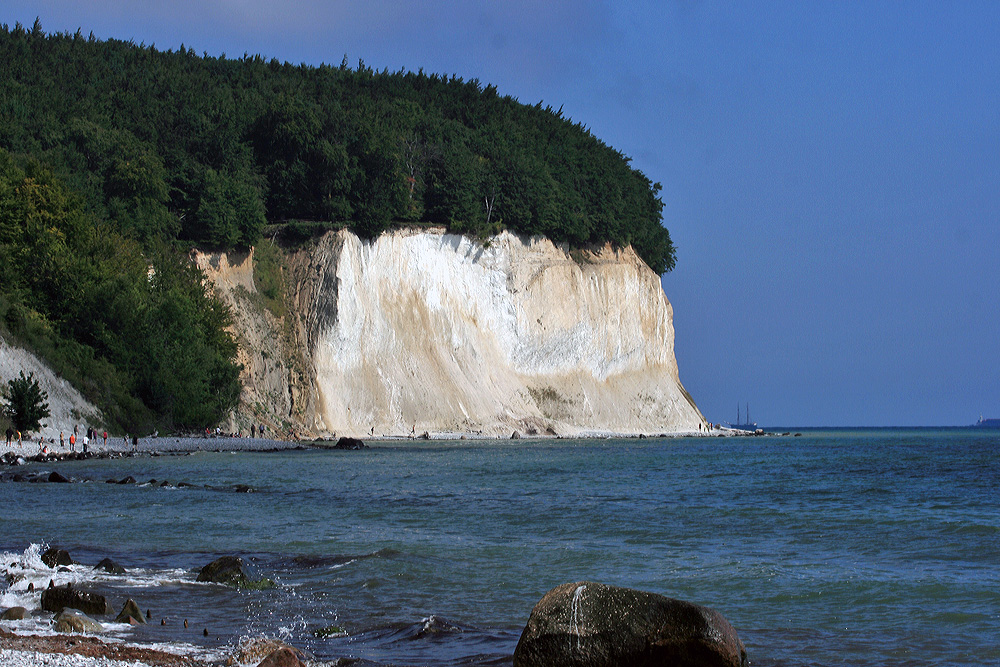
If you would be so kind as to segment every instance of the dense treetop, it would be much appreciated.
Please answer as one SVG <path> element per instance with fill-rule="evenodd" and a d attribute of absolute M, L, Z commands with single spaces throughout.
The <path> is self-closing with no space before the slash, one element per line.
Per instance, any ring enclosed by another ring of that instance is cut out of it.
<path fill-rule="evenodd" d="M 377 72 L 368 67 L 293 65 L 252 55 L 236 59 L 198 55 L 182 45 L 176 52 L 80 34 L 44 34 L 38 21 L 32 29 L 0 27 L 0 148 L 40 160 L 81 197 L 88 213 L 144 247 L 153 242 L 225 247 L 254 244 L 266 224 L 280 223 L 305 232 L 348 225 L 369 238 L 395 224 L 442 223 L 454 231 L 486 236 L 505 228 L 579 246 L 594 243 L 630 244 L 658 274 L 674 267 L 674 249 L 661 221 L 660 187 L 630 165 L 628 159 L 549 107 L 524 105 L 475 80 L 410 72 Z"/>
<path fill-rule="evenodd" d="M 37 353 L 103 411 L 109 427 L 147 433 L 157 428 L 194 428 L 216 423 L 235 405 L 239 395 L 239 368 L 234 362 L 237 344 L 225 330 L 229 313 L 205 291 L 200 274 L 183 255 L 157 241 L 145 249 L 86 212 L 82 199 L 31 158 L 16 158 L 0 148 L 0 333 L 7 333 Z"/>

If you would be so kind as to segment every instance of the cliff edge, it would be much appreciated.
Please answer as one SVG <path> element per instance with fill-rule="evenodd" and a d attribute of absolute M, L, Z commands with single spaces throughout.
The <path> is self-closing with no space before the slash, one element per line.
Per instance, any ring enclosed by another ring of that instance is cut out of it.
<path fill-rule="evenodd" d="M 282 274 L 285 291 L 282 308 L 268 307 L 258 290 L 253 251 L 241 254 L 195 253 L 194 259 L 232 310 L 243 370 L 243 393 L 230 427 L 247 432 L 252 422 L 303 435 L 394 435 L 464 433 L 488 435 L 539 434 L 657 433 L 696 430 L 706 422 L 681 384 L 673 351 L 672 310 L 656 276 L 630 248 L 567 252 L 544 238 L 523 238 L 505 231 L 484 243 L 440 230 L 402 229 L 365 241 L 347 231 L 333 232 L 286 256 Z"/>

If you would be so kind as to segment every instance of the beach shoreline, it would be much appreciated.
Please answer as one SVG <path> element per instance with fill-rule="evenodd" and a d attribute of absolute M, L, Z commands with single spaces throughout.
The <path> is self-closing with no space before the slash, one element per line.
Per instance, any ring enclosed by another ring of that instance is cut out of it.
<path fill-rule="evenodd" d="M 193 657 L 135 645 L 124 642 L 109 643 L 95 636 L 75 633 L 71 634 L 53 635 L 19 634 L 0 628 L 0 663 L 6 667 L 16 667 L 43 664 L 49 667 L 201 667 L 210 664 Z M 62 660 L 57 656 L 66 656 Z"/>
<path fill-rule="evenodd" d="M 41 664 L 41 654 L 74 656 L 71 662 L 61 662 L 57 659 L 46 658 L 45 664 L 55 667 L 120 667 L 124 665 L 160 667 L 172 667 L 215 664 L 203 655 L 171 653 L 113 638 L 105 638 L 84 634 L 34 634 L 36 629 L 19 627 L 17 623 L 3 622 L 0 626 L 0 650 L 6 651 L 0 658 L 0 664 L 13 666 Z M 213 436 L 168 436 L 140 438 L 137 449 L 122 437 L 110 438 L 106 446 L 102 439 L 84 455 L 80 443 L 73 452 L 67 443 L 61 448 L 57 444 L 43 443 L 51 449 L 44 455 L 41 451 L 42 444 L 37 441 L 0 447 L 0 460 L 12 468 L 22 465 L 91 459 L 110 459 L 132 457 L 183 456 L 204 452 L 258 453 L 333 448 L 337 440 L 305 441 L 276 440 L 261 438 Z M 462 439 L 471 445 L 477 442 L 496 442 L 498 438 L 464 433 L 436 433 L 429 439 L 396 436 L 365 438 L 369 446 L 398 445 L 411 441 L 415 443 L 441 441 L 457 447 Z M 706 433 L 685 433 L 645 436 L 652 438 L 708 437 Z M 556 436 L 524 436 L 524 441 L 554 442 L 560 439 Z M 617 436 L 611 434 L 596 433 L 580 438 L 598 441 Z M 748 435 L 727 430 L 716 430 L 712 435 Z"/>
<path fill-rule="evenodd" d="M 98 436 L 88 445 L 86 454 L 95 457 L 106 457 L 118 455 L 163 455 L 199 452 L 268 452 L 315 448 L 324 449 L 332 448 L 338 440 L 336 436 L 287 440 L 220 434 L 206 435 L 156 436 L 139 437 L 137 447 L 123 435 L 111 436 L 106 441 Z M 742 437 L 762 435 L 719 426 L 711 431 L 686 431 L 651 433 L 621 433 L 598 431 L 586 431 L 571 435 L 525 434 L 516 433 L 506 437 L 469 432 L 446 431 L 415 435 L 382 434 L 359 436 L 366 443 L 421 441 L 473 441 L 522 440 L 537 441 L 580 440 Z M 20 445 L 16 439 L 10 445 L 0 440 L 0 458 L 11 453 L 29 460 L 59 460 L 85 453 L 81 438 L 72 446 L 65 437 L 62 445 L 49 437 L 23 438 Z"/>

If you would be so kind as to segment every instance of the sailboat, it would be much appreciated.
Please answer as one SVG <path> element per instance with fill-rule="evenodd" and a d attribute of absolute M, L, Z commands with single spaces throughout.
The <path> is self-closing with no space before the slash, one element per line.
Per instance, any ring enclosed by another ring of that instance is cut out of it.
<path fill-rule="evenodd" d="M 733 429 L 743 430 L 753 432 L 757 431 L 757 424 L 751 421 L 749 410 L 749 403 L 746 406 L 745 422 L 741 423 L 740 410 L 740 405 L 737 406 L 737 418 L 736 423 L 729 423 L 729 427 Z"/>

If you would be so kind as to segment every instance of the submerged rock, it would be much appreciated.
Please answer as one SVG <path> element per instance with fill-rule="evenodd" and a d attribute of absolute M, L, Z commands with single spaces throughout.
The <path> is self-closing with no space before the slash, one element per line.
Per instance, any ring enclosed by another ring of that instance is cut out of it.
<path fill-rule="evenodd" d="M 62 633 L 70 633 L 74 632 L 85 633 L 99 633 L 105 631 L 101 624 L 82 613 L 75 611 L 63 611 L 55 618 L 55 631 Z"/>
<path fill-rule="evenodd" d="M 313 631 L 312 635 L 317 638 L 325 638 L 346 636 L 346 632 L 343 627 L 333 625 L 320 628 Z"/>
<path fill-rule="evenodd" d="M 103 595 L 75 590 L 68 587 L 49 587 L 41 594 L 41 608 L 47 611 L 58 613 L 67 608 L 76 609 L 91 615 L 110 615 L 114 611 Z"/>
<path fill-rule="evenodd" d="M 125 574 L 126 570 L 116 562 L 109 558 L 103 558 L 93 569 L 100 569 L 112 574 Z"/>
<path fill-rule="evenodd" d="M 709 608 L 651 593 L 589 582 L 563 584 L 548 592 L 533 609 L 514 653 L 514 667 L 614 667 L 625 665 L 641 667 L 659 665 L 677 667 L 744 667 L 747 663 L 745 649 L 732 626 L 717 612 Z"/>
<path fill-rule="evenodd" d="M 70 479 L 56 471 L 52 471 L 48 477 L 48 481 L 51 483 L 69 483 L 72 481 Z"/>

